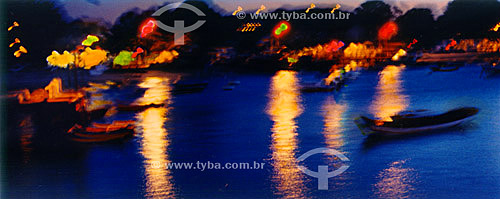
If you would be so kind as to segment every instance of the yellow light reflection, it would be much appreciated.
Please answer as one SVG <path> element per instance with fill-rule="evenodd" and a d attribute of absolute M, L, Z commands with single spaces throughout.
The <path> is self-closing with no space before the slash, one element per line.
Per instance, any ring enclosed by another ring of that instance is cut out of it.
<path fill-rule="evenodd" d="M 295 118 L 301 114 L 303 110 L 300 104 L 301 99 L 299 95 L 298 80 L 296 72 L 292 71 L 279 71 L 272 79 L 269 97 L 270 101 L 267 108 L 267 112 L 274 123 L 272 129 L 272 142 L 271 146 L 272 154 L 272 164 L 274 169 L 272 178 L 274 183 L 276 184 L 277 194 L 285 198 L 305 198 L 302 172 L 297 168 L 297 161 L 295 157 L 297 148 L 297 135 Z"/>
<path fill-rule="evenodd" d="M 395 198 L 399 199 L 406 198 L 412 198 L 410 192 L 415 189 L 414 184 L 416 183 L 416 179 L 415 170 L 411 168 L 403 168 L 404 160 L 391 163 L 390 167 L 380 172 L 378 176 L 379 181 L 374 185 L 375 190 L 375 194 L 377 198 Z"/>
<path fill-rule="evenodd" d="M 392 121 L 390 117 L 396 114 L 401 111 L 405 110 L 408 106 L 407 96 L 402 94 L 403 90 L 401 85 L 402 83 L 400 78 L 402 72 L 405 68 L 404 64 L 400 66 L 389 65 L 384 68 L 379 74 L 379 80 L 376 93 L 375 98 L 370 108 L 371 113 L 378 119 Z"/>
<path fill-rule="evenodd" d="M 169 95 L 170 90 L 171 90 L 168 84 L 168 79 L 164 78 L 156 77 L 146 77 L 144 81 L 139 84 L 138 86 L 142 88 L 148 88 L 145 92 L 143 97 L 138 99 L 135 103 L 142 105 L 159 104 L 163 104 L 168 100 L 170 96 Z"/>
<path fill-rule="evenodd" d="M 346 109 L 346 105 L 337 104 L 332 96 L 328 96 L 322 108 L 323 112 L 324 120 L 324 127 L 323 134 L 325 138 L 325 142 L 327 146 L 327 148 L 338 149 L 343 146 L 344 142 L 342 132 L 343 128 L 342 123 L 342 116 Z"/>
<path fill-rule="evenodd" d="M 159 107 L 157 108 L 149 108 L 137 115 L 138 123 L 138 129 L 143 133 L 140 134 L 141 146 L 141 153 L 145 159 L 144 163 L 146 182 L 146 198 L 174 198 L 175 196 L 172 178 L 170 172 L 164 165 L 169 162 L 167 149 L 169 145 L 168 134 L 164 126 L 167 119 L 168 111 L 167 107 Z M 139 86 L 147 89 L 143 98 L 142 102 L 157 103 L 163 100 L 163 103 L 170 98 L 170 90 L 167 78 L 147 77 Z"/>

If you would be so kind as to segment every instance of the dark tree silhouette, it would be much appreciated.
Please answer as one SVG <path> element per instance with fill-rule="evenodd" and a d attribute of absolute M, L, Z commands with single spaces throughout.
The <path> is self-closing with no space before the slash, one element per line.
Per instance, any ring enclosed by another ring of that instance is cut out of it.
<path fill-rule="evenodd" d="M 500 3 L 496 0 L 454 0 L 448 4 L 447 10 L 445 11 L 443 15 L 438 18 L 439 31 L 442 38 L 448 38 L 452 37 L 463 38 L 477 38 L 484 37 L 485 33 L 497 23 L 500 19 Z"/>
<path fill-rule="evenodd" d="M 418 46 L 424 45 L 428 45 L 433 43 L 435 39 L 435 21 L 433 17 L 431 9 L 421 8 L 414 8 L 409 10 L 403 15 L 397 18 L 396 21 L 399 27 L 399 38 L 406 42 L 412 42 L 413 39 L 417 39 L 419 41 Z"/>
<path fill-rule="evenodd" d="M 364 30 L 363 39 L 368 40 L 375 40 L 377 37 L 378 29 L 385 23 L 394 17 L 392 11 L 391 6 L 387 4 L 382 1 L 367 1 L 354 10 L 355 15 L 354 20 L 355 24 L 359 25 L 360 28 Z"/>

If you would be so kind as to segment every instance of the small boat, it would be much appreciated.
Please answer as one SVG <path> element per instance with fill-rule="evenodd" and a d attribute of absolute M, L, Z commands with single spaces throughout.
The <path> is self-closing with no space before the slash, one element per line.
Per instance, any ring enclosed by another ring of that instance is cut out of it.
<path fill-rule="evenodd" d="M 449 66 L 443 65 L 439 65 L 437 66 L 433 66 L 429 68 L 434 72 L 450 72 L 458 70 L 461 67 L 457 65 L 454 66 L 452 65 Z"/>
<path fill-rule="evenodd" d="M 336 88 L 337 87 L 328 85 L 320 84 L 305 84 L 301 86 L 300 90 L 303 92 L 330 92 L 336 89 Z"/>
<path fill-rule="evenodd" d="M 116 108 L 119 111 L 123 111 L 138 112 L 143 111 L 149 108 L 156 108 L 164 106 L 164 104 L 159 104 L 151 103 L 153 104 L 143 105 L 136 104 L 124 105 L 117 105 Z"/>
<path fill-rule="evenodd" d="M 68 134 L 70 135 L 72 140 L 79 142 L 87 142 L 85 143 L 94 142 L 103 142 L 115 140 L 120 139 L 134 135 L 135 124 L 134 126 L 134 121 L 114 121 L 113 123 L 109 124 L 92 123 L 90 126 L 84 127 L 76 123 L 72 128 L 68 130 Z"/>
<path fill-rule="evenodd" d="M 476 115 L 479 111 L 479 109 L 474 107 L 465 107 L 461 108 L 457 108 L 441 114 L 430 114 L 426 111 L 405 112 L 405 113 L 392 116 L 392 121 L 375 120 L 362 116 L 355 119 L 355 123 L 364 135 L 376 133 L 381 133 L 385 135 L 395 135 L 415 133 L 447 128 L 455 126 L 460 124 L 473 118 L 472 116 Z"/>
<path fill-rule="evenodd" d="M 329 92 L 333 91 L 338 88 L 337 87 L 339 83 L 337 83 L 341 80 L 337 78 L 335 80 L 329 83 L 328 83 L 324 80 L 322 80 L 318 82 L 310 82 L 304 83 L 300 86 L 300 90 L 303 92 Z"/>

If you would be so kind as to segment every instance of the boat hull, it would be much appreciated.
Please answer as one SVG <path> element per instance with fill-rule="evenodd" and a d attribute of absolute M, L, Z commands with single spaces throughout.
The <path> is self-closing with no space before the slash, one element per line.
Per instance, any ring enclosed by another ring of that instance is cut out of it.
<path fill-rule="evenodd" d="M 452 127 L 473 119 L 480 109 L 468 107 L 466 108 L 455 109 L 439 115 L 433 115 L 416 117 L 412 116 L 401 117 L 393 117 L 394 121 L 386 121 L 374 120 L 363 117 L 358 118 L 354 121 L 360 129 L 364 135 L 379 133 L 387 135 L 396 135 L 417 133 L 436 130 L 439 130 Z"/>

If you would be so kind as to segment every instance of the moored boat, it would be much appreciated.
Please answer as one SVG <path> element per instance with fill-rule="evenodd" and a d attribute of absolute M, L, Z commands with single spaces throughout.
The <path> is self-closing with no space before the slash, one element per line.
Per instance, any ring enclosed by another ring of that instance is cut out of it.
<path fill-rule="evenodd" d="M 134 121 L 114 121 L 113 123 L 109 124 L 92 123 L 92 124 L 86 127 L 76 124 L 70 129 L 69 128 L 68 133 L 73 141 L 82 142 L 103 142 L 115 140 L 120 139 L 134 135 L 135 124 L 134 126 Z"/>
<path fill-rule="evenodd" d="M 451 110 L 441 114 L 422 114 L 422 112 L 417 112 L 413 113 L 409 112 L 397 115 L 391 117 L 393 121 L 375 120 L 362 116 L 355 119 L 355 122 L 364 135 L 365 134 L 381 133 L 385 135 L 395 135 L 416 133 L 453 127 L 471 119 L 475 115 L 479 112 L 479 109 L 474 107 L 464 107 Z"/>

